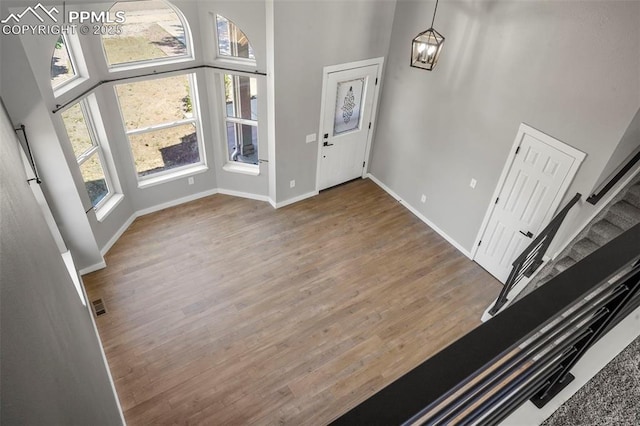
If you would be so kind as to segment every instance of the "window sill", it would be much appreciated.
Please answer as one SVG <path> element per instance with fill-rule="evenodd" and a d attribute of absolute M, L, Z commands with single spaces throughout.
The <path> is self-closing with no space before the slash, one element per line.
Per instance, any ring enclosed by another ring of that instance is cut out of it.
<path fill-rule="evenodd" d="M 124 198 L 124 194 L 115 194 L 109 198 L 109 199 L 105 204 L 101 206 L 95 211 L 96 217 L 99 222 L 103 222 L 106 218 L 120 203 Z"/>
<path fill-rule="evenodd" d="M 260 170 L 259 165 L 247 164 L 235 162 L 228 162 L 223 166 L 223 170 L 228 172 L 244 174 L 253 176 L 257 176 L 260 174 Z"/>
<path fill-rule="evenodd" d="M 193 167 L 189 167 L 178 171 L 172 172 L 155 177 L 147 178 L 138 182 L 138 188 L 142 189 L 162 184 L 197 174 L 202 173 L 208 170 L 208 167 L 205 165 L 198 165 Z"/>

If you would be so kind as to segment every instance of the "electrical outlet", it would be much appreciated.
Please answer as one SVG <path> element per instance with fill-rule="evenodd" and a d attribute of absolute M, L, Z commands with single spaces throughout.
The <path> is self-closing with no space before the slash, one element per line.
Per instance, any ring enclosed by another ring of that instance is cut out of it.
<path fill-rule="evenodd" d="M 188 179 L 188 183 L 189 185 L 193 185 L 194 183 L 194 177 L 189 177 Z"/>
<path fill-rule="evenodd" d="M 477 183 L 476 179 L 471 178 L 470 184 L 469 186 L 473 189 L 475 189 Z"/>
<path fill-rule="evenodd" d="M 306 143 L 311 143 L 316 141 L 316 135 L 317 134 L 313 133 L 306 136 Z"/>
<path fill-rule="evenodd" d="M 421 202 L 424 203 L 426 202 L 426 195 L 424 194 L 422 194 L 421 198 Z"/>
<path fill-rule="evenodd" d="M 296 184 L 295 181 L 296 180 L 291 180 L 290 183 L 290 188 L 294 188 Z"/>

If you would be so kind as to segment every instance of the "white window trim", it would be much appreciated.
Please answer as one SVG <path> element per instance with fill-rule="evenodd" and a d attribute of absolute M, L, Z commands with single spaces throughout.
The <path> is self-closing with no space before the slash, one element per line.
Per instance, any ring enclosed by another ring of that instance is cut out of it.
<path fill-rule="evenodd" d="M 224 170 L 228 172 L 244 174 L 254 176 L 260 175 L 260 171 L 259 164 L 257 165 L 245 163 L 228 161 L 223 167 L 223 171 Z"/>
<path fill-rule="evenodd" d="M 197 174 L 207 170 L 205 147 L 202 137 L 202 132 L 196 76 L 195 72 L 189 73 L 180 73 L 172 74 L 167 76 L 163 75 L 156 78 L 138 79 L 133 83 L 143 82 L 152 80 L 184 75 L 188 76 L 192 108 L 191 116 L 184 119 L 147 126 L 135 129 L 127 130 L 125 117 L 122 114 L 119 97 L 116 89 L 117 85 L 113 86 L 121 116 L 123 127 L 129 146 L 132 168 L 138 183 L 138 188 L 146 188 L 185 177 L 193 174 Z M 157 172 L 150 175 L 140 176 L 136 167 L 129 136 L 143 134 L 188 124 L 193 124 L 195 128 L 200 158 L 199 162 L 194 163 Z"/>
<path fill-rule="evenodd" d="M 94 155 L 98 155 L 99 161 L 105 177 L 105 182 L 107 186 L 107 193 L 104 198 L 99 201 L 93 208 L 97 212 L 112 198 L 115 193 L 115 189 L 108 165 L 101 145 L 101 141 L 96 131 L 96 124 L 93 117 L 92 108 L 89 104 L 88 98 L 84 98 L 79 101 L 79 103 L 85 119 L 90 138 L 94 146 L 75 158 L 79 167 Z"/>
<path fill-rule="evenodd" d="M 172 169 L 162 173 L 161 176 L 154 175 L 147 179 L 139 180 L 138 184 L 138 188 L 142 189 L 155 186 L 169 182 L 202 173 L 207 171 L 208 167 L 204 164 L 197 164 L 195 165 L 190 165 Z"/>
<path fill-rule="evenodd" d="M 78 168 L 95 155 L 97 155 L 104 175 L 107 188 L 107 194 L 97 204 L 92 207 L 100 221 L 104 220 L 113 209 L 122 200 L 120 199 L 113 201 L 114 197 L 118 197 L 123 198 L 117 179 L 112 176 L 111 169 L 111 162 L 107 158 L 106 150 L 103 145 L 107 143 L 99 136 L 94 118 L 94 113 L 93 109 L 97 106 L 90 97 L 86 97 L 70 105 L 69 108 L 79 104 L 92 145 L 92 146 L 79 155 L 74 155 Z M 68 131 L 61 115 L 60 117 L 68 141 Z M 86 192 L 86 185 L 80 172 L 84 189 Z"/>
<path fill-rule="evenodd" d="M 52 86 L 54 97 L 56 98 L 64 94 L 77 87 L 86 81 L 89 80 L 86 66 L 83 61 L 83 57 L 79 41 L 74 36 L 70 36 L 66 34 L 61 34 L 69 56 L 75 75 L 69 79 Z M 76 55 L 76 51 L 80 51 L 80 55 Z"/>
<path fill-rule="evenodd" d="M 241 76 L 243 77 L 256 78 L 249 75 L 236 73 L 232 74 L 224 73 L 221 76 L 221 96 L 220 96 L 222 107 L 222 126 L 224 134 L 223 141 L 224 141 L 225 163 L 222 169 L 229 172 L 258 176 L 260 173 L 259 159 L 257 164 L 246 163 L 238 161 L 234 161 L 230 160 L 231 154 L 229 151 L 229 144 L 227 132 L 227 123 L 231 122 L 235 124 L 248 125 L 255 127 L 259 130 L 259 120 L 253 120 L 242 118 L 227 116 L 226 103 L 226 88 L 224 79 L 225 75 L 229 75 L 232 77 Z"/>
<path fill-rule="evenodd" d="M 113 65 L 107 65 L 108 72 L 113 73 L 144 69 L 152 66 L 156 66 L 176 64 L 193 61 L 195 59 L 192 53 L 184 56 L 176 56 L 164 59 L 153 59 L 126 63 Z"/>
<path fill-rule="evenodd" d="M 254 59 L 246 58 L 230 55 L 224 55 L 220 53 L 220 42 L 218 34 L 217 19 L 218 15 L 222 17 L 239 28 L 234 21 L 221 14 L 212 12 L 210 15 L 211 16 L 213 32 L 215 44 L 215 52 L 214 57 L 217 62 L 225 63 L 231 65 L 239 65 L 253 68 L 257 68 L 257 62 L 255 56 L 255 50 L 254 53 Z M 252 46 L 250 41 L 247 36 L 249 46 Z M 246 35 L 245 31 L 241 30 Z"/>
<path fill-rule="evenodd" d="M 99 222 L 103 222 L 106 218 L 120 203 L 124 199 L 124 195 L 120 193 L 115 193 L 98 209 L 94 209 L 96 217 Z"/>

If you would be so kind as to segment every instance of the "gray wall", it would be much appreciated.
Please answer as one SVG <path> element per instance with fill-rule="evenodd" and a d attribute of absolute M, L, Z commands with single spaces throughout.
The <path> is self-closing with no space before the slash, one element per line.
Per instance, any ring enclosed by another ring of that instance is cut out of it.
<path fill-rule="evenodd" d="M 67 157 L 72 154 L 71 147 L 65 152 L 56 135 L 56 129 L 50 115 L 49 108 L 52 104 L 47 105 L 41 94 L 18 36 L 1 35 L 2 56 L 0 78 L 0 94 L 4 100 L 12 121 L 15 125 L 24 124 L 38 168 L 43 180 L 42 188 L 52 212 L 67 246 L 72 252 L 76 261 L 81 268 L 102 261 L 101 256 L 84 208 L 91 205 L 85 192 L 78 192 L 76 181 L 82 182 L 78 168 L 70 169 L 67 162 Z M 2 16 L 8 11 L 3 3 Z M 50 62 L 44 72 L 49 70 Z M 50 45 L 54 46 L 55 40 Z"/>
<path fill-rule="evenodd" d="M 621 140 L 604 169 L 598 181 L 600 183 L 606 183 L 612 174 L 616 173 L 620 167 L 628 158 L 636 153 L 640 148 L 640 110 L 639 108 Z"/>
<path fill-rule="evenodd" d="M 395 1 L 279 1 L 275 2 L 274 16 L 275 20 L 275 123 L 277 175 L 276 184 L 277 201 L 281 202 L 315 190 L 318 143 L 305 144 L 305 135 L 318 132 L 319 126 L 323 66 L 333 65 L 378 57 L 386 57 L 392 28 Z M 296 188 L 289 188 L 289 180 L 296 180 Z"/>
<path fill-rule="evenodd" d="M 470 251 L 520 123 L 524 122 L 588 154 L 567 195 L 578 193 L 589 194 L 640 105 L 640 2 L 596 2 L 488 1 L 469 0 L 440 2 L 434 27 L 447 38 L 439 62 L 432 73 L 409 67 L 410 40 L 430 24 L 434 2 L 399 1 L 397 5 L 370 171 L 456 241 Z M 475 191 L 468 186 L 472 177 L 478 180 Z M 425 205 L 420 202 L 421 193 L 428 197 Z"/>
<path fill-rule="evenodd" d="M 102 357 L 98 339 L 87 309 L 81 302 L 27 182 L 13 130 L 5 111 L 0 111 L 0 146 L 1 220 L 0 313 L 2 344 L 0 348 L 1 411 L 0 424 L 62 424 L 111 425 L 121 424 L 121 417 Z"/>

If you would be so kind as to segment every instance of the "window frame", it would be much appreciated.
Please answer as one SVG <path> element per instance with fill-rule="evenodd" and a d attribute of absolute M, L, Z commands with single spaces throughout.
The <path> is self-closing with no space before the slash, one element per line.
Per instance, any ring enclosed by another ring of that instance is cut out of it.
<path fill-rule="evenodd" d="M 221 85 L 221 104 L 222 118 L 221 122 L 224 135 L 224 141 L 225 163 L 223 167 L 224 170 L 259 176 L 260 168 L 260 162 L 259 157 L 260 153 L 259 142 L 259 133 L 260 123 L 257 108 L 256 111 L 256 120 L 236 117 L 229 117 L 227 113 L 225 76 L 228 75 L 233 79 L 237 77 L 245 77 L 251 79 L 255 79 L 256 89 L 256 97 L 258 97 L 257 86 L 257 78 L 248 74 L 235 72 L 237 73 L 220 73 Z M 231 160 L 231 152 L 229 152 L 229 145 L 227 123 L 243 125 L 248 125 L 256 128 L 256 136 L 257 164 L 243 162 L 235 160 Z M 234 81 L 234 91 L 238 92 L 238 88 Z M 236 105 L 238 101 L 238 97 L 235 93 Z"/>
<path fill-rule="evenodd" d="M 197 84 L 197 73 L 185 71 L 157 76 L 140 78 L 120 84 L 133 84 L 179 76 L 187 76 L 189 83 L 189 92 L 192 108 L 191 117 L 128 130 L 117 90 L 118 83 L 113 85 L 114 94 L 118 105 L 123 130 L 127 139 L 132 168 L 134 174 L 138 184 L 138 188 L 145 188 L 202 172 L 208 170 L 201 122 L 200 107 Z M 189 124 L 193 124 L 195 129 L 199 155 L 199 161 L 181 166 L 157 172 L 147 175 L 140 176 L 135 163 L 135 158 L 132 147 L 130 135 L 137 135 L 159 131 Z"/>
<path fill-rule="evenodd" d="M 168 1 L 164 0 L 160 0 L 176 14 L 183 27 L 185 38 L 186 55 L 172 56 L 164 58 L 149 59 L 115 64 L 110 64 L 105 47 L 103 34 L 100 37 L 100 43 L 107 71 L 110 73 L 131 70 L 142 69 L 158 65 L 173 64 L 191 61 L 195 59 L 192 33 L 187 20 L 181 10 Z M 128 3 L 136 0 L 124 0 L 113 3 L 112 9 L 119 3 Z"/>
<path fill-rule="evenodd" d="M 114 196 L 119 195 L 116 182 L 111 175 L 111 171 L 99 136 L 96 130 L 96 124 L 93 115 L 92 107 L 90 103 L 89 97 L 83 97 L 64 110 L 67 111 L 77 105 L 81 106 L 80 107 L 92 146 L 79 155 L 73 153 L 81 176 L 85 191 L 86 191 L 86 183 L 80 169 L 82 165 L 96 155 L 103 171 L 107 188 L 107 193 L 99 202 L 94 205 L 87 191 L 88 198 L 91 202 L 93 209 L 100 220 L 108 214 L 110 210 L 105 213 L 101 210 L 106 206 L 114 199 Z M 71 142 L 66 124 L 62 115 L 60 115 L 70 146 Z"/>
<path fill-rule="evenodd" d="M 55 99 L 66 93 L 88 79 L 88 73 L 79 41 L 76 34 L 61 33 L 60 36 L 63 40 L 69 56 L 69 59 L 74 70 L 74 76 L 67 80 L 61 82 L 54 86 L 50 80 L 50 83 Z M 55 51 L 55 44 L 54 46 L 54 53 Z"/>
<path fill-rule="evenodd" d="M 254 68 L 257 68 L 257 60 L 255 56 L 255 50 L 253 50 L 251 42 L 246 33 L 235 22 L 224 15 L 216 12 L 211 13 L 212 26 L 215 44 L 214 57 L 216 61 L 225 62 L 231 64 L 235 64 L 247 66 Z M 254 58 L 247 58 L 231 55 L 224 55 L 220 53 L 220 39 L 218 31 L 217 20 L 218 15 L 234 25 L 247 37 L 247 41 L 253 52 Z"/>

